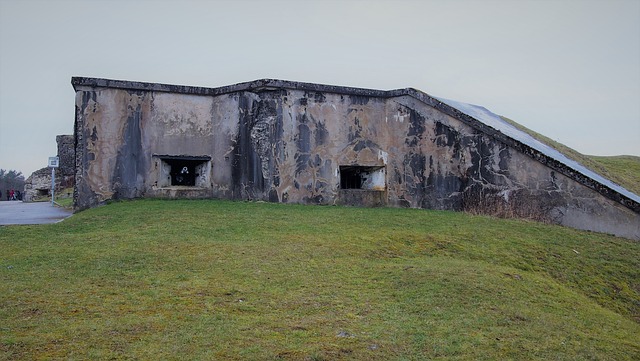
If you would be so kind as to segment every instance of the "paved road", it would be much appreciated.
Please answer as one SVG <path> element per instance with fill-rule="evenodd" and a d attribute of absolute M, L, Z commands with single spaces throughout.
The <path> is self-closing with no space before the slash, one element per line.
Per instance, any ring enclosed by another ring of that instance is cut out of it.
<path fill-rule="evenodd" d="M 72 215 L 71 211 L 58 207 L 53 207 L 50 202 L 46 202 L 24 203 L 20 201 L 0 201 L 0 225 L 35 224 L 46 224 L 58 222 Z"/>

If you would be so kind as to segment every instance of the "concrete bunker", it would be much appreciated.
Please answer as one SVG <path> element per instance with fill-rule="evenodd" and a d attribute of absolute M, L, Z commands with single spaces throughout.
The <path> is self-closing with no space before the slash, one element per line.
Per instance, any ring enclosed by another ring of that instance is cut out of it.
<path fill-rule="evenodd" d="M 434 97 L 411 88 L 386 91 L 266 79 L 216 88 L 208 88 L 91 78 L 72 78 L 76 93 L 74 206 L 78 211 L 110 199 L 142 197 L 235 199 L 293 203 L 404 207 L 453 210 L 507 217 L 517 217 L 640 239 L 640 197 L 569 159 L 482 107 Z"/>

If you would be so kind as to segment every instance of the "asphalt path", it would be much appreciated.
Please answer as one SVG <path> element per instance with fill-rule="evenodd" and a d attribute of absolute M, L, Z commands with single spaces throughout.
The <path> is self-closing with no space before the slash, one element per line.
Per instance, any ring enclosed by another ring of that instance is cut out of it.
<path fill-rule="evenodd" d="M 16 225 L 45 224 L 56 223 L 72 215 L 71 211 L 56 206 L 52 206 L 50 202 L 41 202 L 25 203 L 21 201 L 0 201 L 0 226 L 5 225 Z"/>

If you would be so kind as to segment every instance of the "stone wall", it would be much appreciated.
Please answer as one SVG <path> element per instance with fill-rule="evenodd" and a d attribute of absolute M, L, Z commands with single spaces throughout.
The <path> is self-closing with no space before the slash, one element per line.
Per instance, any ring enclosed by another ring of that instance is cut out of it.
<path fill-rule="evenodd" d="M 526 218 L 640 239 L 640 220 L 638 203 L 603 186 L 608 193 L 575 175 L 569 167 L 551 162 L 543 155 L 424 94 L 411 89 L 388 92 L 268 80 L 212 89 L 79 78 L 73 80 L 76 91 L 76 172 L 75 205 L 77 209 L 87 208 L 109 199 L 152 197 L 216 198 L 318 204 L 337 204 L 444 209 L 508 217 Z"/>
<path fill-rule="evenodd" d="M 75 175 L 75 140 L 73 135 L 56 135 L 57 148 L 59 160 L 59 171 L 62 176 L 67 177 Z M 71 186 L 73 186 L 73 182 L 71 180 Z"/>
<path fill-rule="evenodd" d="M 75 171 L 75 139 L 73 135 L 56 135 L 57 150 L 59 159 L 59 167 L 55 170 L 56 180 L 56 191 L 74 187 Z M 51 183 L 51 168 L 46 167 L 33 172 L 25 182 L 24 195 L 23 201 L 27 202 L 31 202 L 50 197 Z"/>

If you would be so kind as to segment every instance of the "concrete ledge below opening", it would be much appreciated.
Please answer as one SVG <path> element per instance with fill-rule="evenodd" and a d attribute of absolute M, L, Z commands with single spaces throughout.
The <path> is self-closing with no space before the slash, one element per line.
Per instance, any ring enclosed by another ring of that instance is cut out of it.
<path fill-rule="evenodd" d="M 381 207 L 387 205 L 387 191 L 358 189 L 340 189 L 338 195 L 337 204 L 344 205 L 366 207 Z"/>
<path fill-rule="evenodd" d="M 196 199 L 209 198 L 211 195 L 210 189 L 200 187 L 184 186 L 172 186 L 170 187 L 155 188 L 153 191 L 153 196 L 163 198 L 184 199 Z"/>

